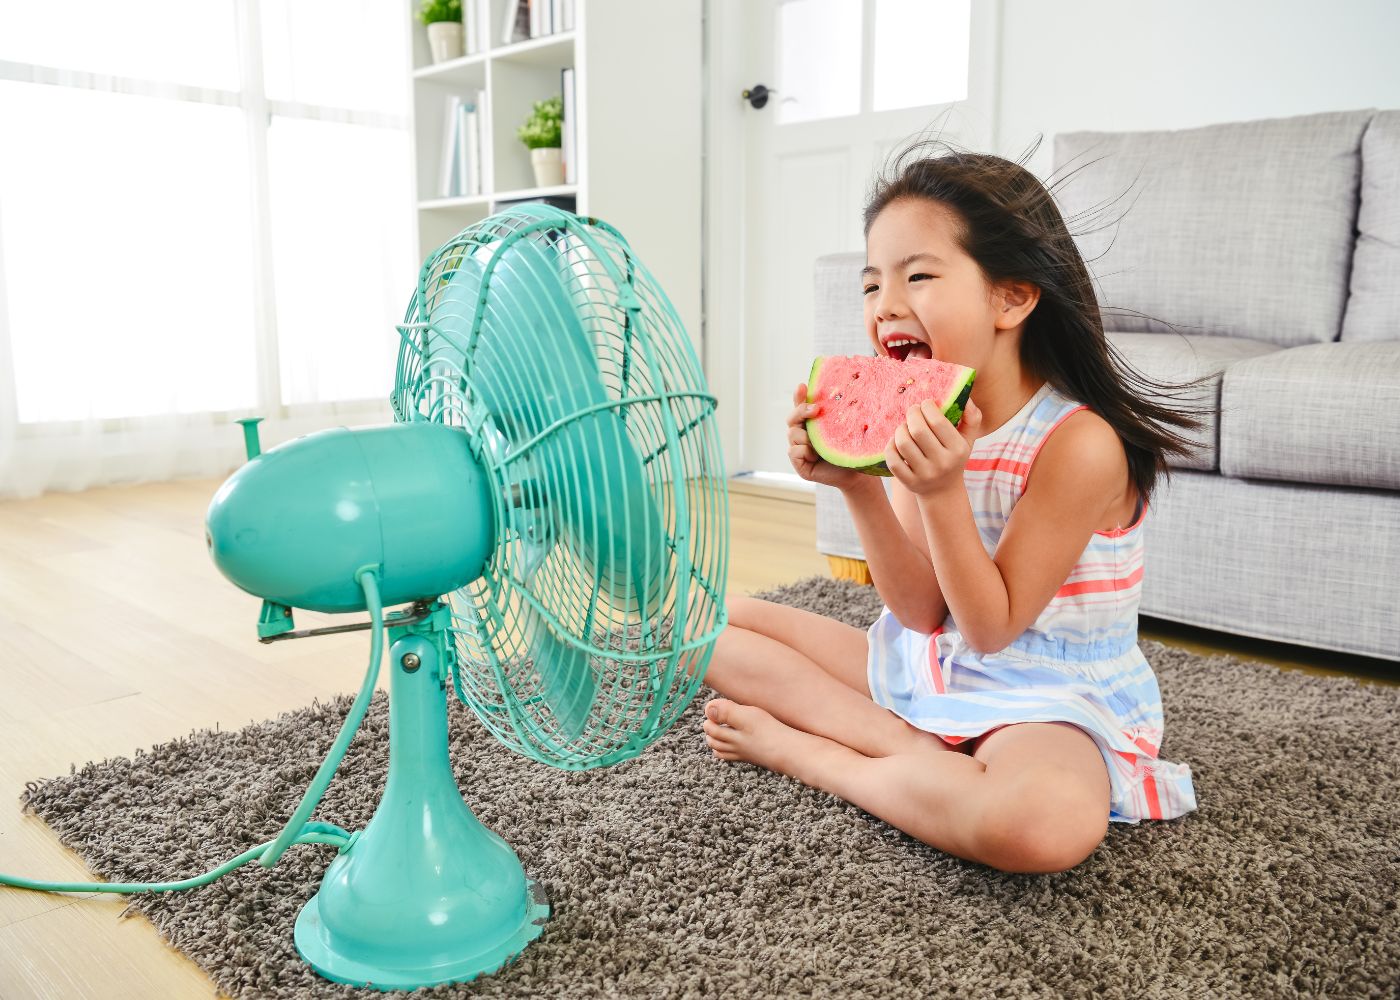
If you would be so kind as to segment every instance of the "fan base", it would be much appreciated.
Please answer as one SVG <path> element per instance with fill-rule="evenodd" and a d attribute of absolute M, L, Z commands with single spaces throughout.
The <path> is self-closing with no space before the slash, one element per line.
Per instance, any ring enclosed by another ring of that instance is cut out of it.
<path fill-rule="evenodd" d="M 423 622 L 390 628 L 389 771 L 381 801 L 369 824 L 329 865 L 317 894 L 303 907 L 296 921 L 294 939 L 299 954 L 317 972 L 330 980 L 385 990 L 406 989 L 470 980 L 500 968 L 540 935 L 550 912 L 543 889 L 525 875 L 518 856 L 501 837 L 483 825 L 466 804 L 450 768 L 444 662 L 447 636 L 436 613 Z"/>
<path fill-rule="evenodd" d="M 295 923 L 294 939 L 298 954 L 322 976 L 336 982 L 382 990 L 409 990 L 427 986 L 469 981 L 498 970 L 520 955 L 528 944 L 540 935 L 550 912 L 543 890 L 534 880 L 527 879 L 528 899 L 525 915 L 519 927 L 496 946 L 469 957 L 433 965 L 431 957 L 413 955 L 398 948 L 392 965 L 364 961 L 338 951 L 321 919 L 317 897 L 313 897 L 302 909 Z"/>

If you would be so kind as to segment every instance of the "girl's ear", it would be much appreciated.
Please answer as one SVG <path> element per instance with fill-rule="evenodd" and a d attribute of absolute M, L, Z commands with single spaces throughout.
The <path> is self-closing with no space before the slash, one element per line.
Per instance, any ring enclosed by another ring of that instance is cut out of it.
<path fill-rule="evenodd" d="M 1041 294 L 1039 287 L 1031 283 L 1022 281 L 1006 282 L 996 288 L 993 298 L 993 304 L 995 311 L 995 328 L 1000 329 L 1013 329 L 1023 323 L 1037 305 Z"/>

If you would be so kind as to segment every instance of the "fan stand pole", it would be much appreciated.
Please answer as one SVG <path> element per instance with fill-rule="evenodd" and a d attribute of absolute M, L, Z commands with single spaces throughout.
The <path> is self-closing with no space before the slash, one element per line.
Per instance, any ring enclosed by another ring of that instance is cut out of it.
<path fill-rule="evenodd" d="M 384 989 L 406 989 L 469 980 L 501 968 L 540 934 L 550 911 L 540 886 L 525 876 L 517 856 L 502 838 L 482 825 L 463 800 L 451 771 L 448 751 L 445 668 L 450 610 L 437 601 L 432 615 L 419 624 L 390 628 L 390 757 L 388 778 L 382 800 L 367 828 L 330 864 L 318 893 L 301 910 L 294 929 L 297 952 L 321 975 L 334 981 Z"/>

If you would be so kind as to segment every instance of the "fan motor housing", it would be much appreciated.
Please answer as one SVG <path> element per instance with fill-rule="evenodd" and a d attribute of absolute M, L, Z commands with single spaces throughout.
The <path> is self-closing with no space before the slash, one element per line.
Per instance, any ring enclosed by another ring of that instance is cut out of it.
<path fill-rule="evenodd" d="M 257 456 L 233 474 L 214 495 L 205 523 L 210 554 L 223 575 L 244 591 L 274 603 L 329 613 L 365 611 L 365 599 L 355 573 L 367 564 L 380 566 L 379 587 L 385 606 L 448 594 L 479 577 L 495 545 L 490 480 L 473 454 L 464 430 L 432 423 L 409 423 L 357 429 L 337 428 L 304 436 Z"/>

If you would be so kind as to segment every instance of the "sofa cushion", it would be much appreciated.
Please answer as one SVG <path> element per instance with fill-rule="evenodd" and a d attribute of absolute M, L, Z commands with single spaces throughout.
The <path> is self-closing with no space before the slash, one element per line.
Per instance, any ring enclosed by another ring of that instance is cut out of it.
<path fill-rule="evenodd" d="M 1334 341 L 1340 332 L 1354 242 L 1361 138 L 1374 109 L 1222 124 L 1180 131 L 1067 133 L 1055 137 L 1053 189 L 1083 255 L 1099 283 L 1107 328 L 1131 332 L 1164 332 L 1231 336 L 1288 345 Z"/>
<path fill-rule="evenodd" d="M 1340 339 L 1347 341 L 1400 340 L 1400 110 L 1380 112 L 1369 124 L 1362 141 L 1361 191 L 1357 226 L 1359 230 L 1350 283 L 1350 293 Z"/>
<path fill-rule="evenodd" d="M 1236 362 L 1224 372 L 1221 392 L 1220 469 L 1228 476 L 1392 489 L 1400 487 L 1400 343 L 1340 343 L 1299 347 Z"/>
<path fill-rule="evenodd" d="M 1152 392 L 1144 387 L 1135 387 L 1171 405 L 1180 404 L 1204 422 L 1199 431 L 1183 433 L 1199 442 L 1195 454 L 1170 459 L 1170 464 L 1175 467 L 1212 471 L 1219 468 L 1219 437 L 1220 373 L 1236 361 L 1280 351 L 1279 346 L 1261 341 L 1230 337 L 1178 336 L 1144 333 L 1109 332 L 1107 336 L 1110 343 L 1135 370 L 1155 382 L 1181 383 L 1205 376 L 1213 376 L 1208 382 L 1193 390 L 1175 395 Z"/>

